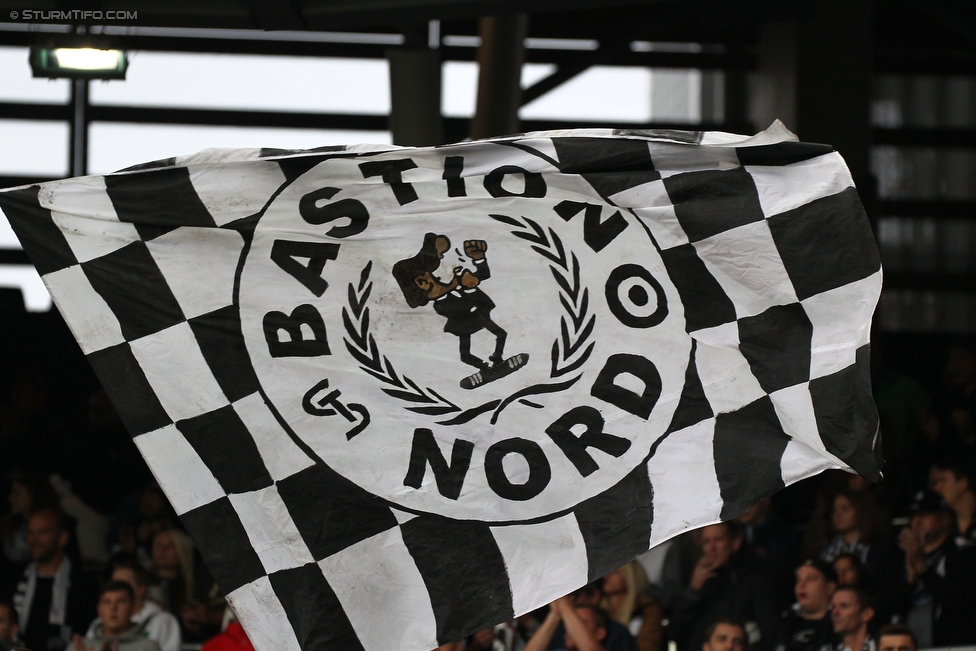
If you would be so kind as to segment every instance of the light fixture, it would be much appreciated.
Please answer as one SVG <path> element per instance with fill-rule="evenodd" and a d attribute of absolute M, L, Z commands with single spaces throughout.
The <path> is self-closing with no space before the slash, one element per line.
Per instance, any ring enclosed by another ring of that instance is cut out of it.
<path fill-rule="evenodd" d="M 45 44 L 32 46 L 30 52 L 30 63 L 34 77 L 53 78 L 96 79 L 124 79 L 127 68 L 127 56 L 124 50 L 112 46 L 116 45 L 104 39 L 83 36 L 52 41 Z"/>

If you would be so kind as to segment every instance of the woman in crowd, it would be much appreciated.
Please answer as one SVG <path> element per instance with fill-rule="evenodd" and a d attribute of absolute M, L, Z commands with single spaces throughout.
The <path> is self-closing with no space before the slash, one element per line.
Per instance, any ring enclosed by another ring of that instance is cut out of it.
<path fill-rule="evenodd" d="M 194 549 L 190 539 L 184 532 L 171 527 L 158 533 L 153 537 L 151 574 L 156 578 L 156 584 L 150 592 L 150 597 L 179 618 L 183 631 L 184 641 L 203 641 L 219 632 L 225 605 L 212 578 L 201 563 L 196 562 Z"/>
<path fill-rule="evenodd" d="M 631 562 L 607 574 L 603 579 L 604 600 L 602 606 L 611 619 L 625 626 L 636 639 L 639 651 L 660 651 L 663 636 L 661 603 L 649 595 L 649 583 L 642 566 L 637 560 Z"/>
<path fill-rule="evenodd" d="M 829 530 L 832 535 L 826 543 L 819 546 L 815 556 L 832 564 L 841 554 L 850 554 L 858 559 L 869 576 L 875 576 L 881 564 L 881 547 L 877 542 L 879 538 L 876 529 L 877 516 L 873 509 L 873 503 L 867 493 L 837 492 L 830 502 L 829 519 Z"/>

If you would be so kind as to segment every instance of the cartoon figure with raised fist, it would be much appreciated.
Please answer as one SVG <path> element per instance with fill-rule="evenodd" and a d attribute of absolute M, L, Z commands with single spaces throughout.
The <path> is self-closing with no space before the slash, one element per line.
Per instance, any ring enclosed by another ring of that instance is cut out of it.
<path fill-rule="evenodd" d="M 434 310 L 447 320 L 443 330 L 459 337 L 460 360 L 477 368 L 479 372 L 462 380 L 461 387 L 471 389 L 509 374 L 524 365 L 528 359 L 527 353 L 507 359 L 503 358 L 507 332 L 491 320 L 491 312 L 495 307 L 494 302 L 478 286 L 491 275 L 486 257 L 487 243 L 482 240 L 464 240 L 462 248 L 453 247 L 447 236 L 427 232 L 420 252 L 410 258 L 398 261 L 393 267 L 392 272 L 409 306 L 416 309 L 433 301 Z M 488 363 L 471 352 L 471 336 L 485 329 L 496 337 L 495 346 Z"/>

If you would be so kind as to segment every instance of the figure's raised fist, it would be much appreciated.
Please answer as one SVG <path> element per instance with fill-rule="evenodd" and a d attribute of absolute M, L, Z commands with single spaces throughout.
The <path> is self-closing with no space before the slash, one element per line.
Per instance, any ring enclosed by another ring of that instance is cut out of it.
<path fill-rule="evenodd" d="M 474 260 L 479 260 L 484 259 L 487 248 L 487 243 L 483 240 L 466 240 L 464 243 L 464 251 L 467 256 Z"/>

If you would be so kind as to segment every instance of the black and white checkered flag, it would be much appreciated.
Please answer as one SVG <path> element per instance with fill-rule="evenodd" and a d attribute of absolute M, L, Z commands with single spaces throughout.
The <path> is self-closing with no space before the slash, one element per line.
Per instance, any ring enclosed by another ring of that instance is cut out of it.
<path fill-rule="evenodd" d="M 58 181 L 0 192 L 0 204 L 137 444 L 258 649 L 424 650 L 530 611 L 620 566 L 644 550 L 693 527 L 733 518 L 776 489 L 829 468 L 845 468 L 878 480 L 877 416 L 869 389 L 869 324 L 881 290 L 881 267 L 872 234 L 843 159 L 828 146 L 803 144 L 778 125 L 752 138 L 717 133 L 594 130 L 540 133 L 433 148 L 357 147 L 303 151 L 211 150 L 111 174 Z"/>

